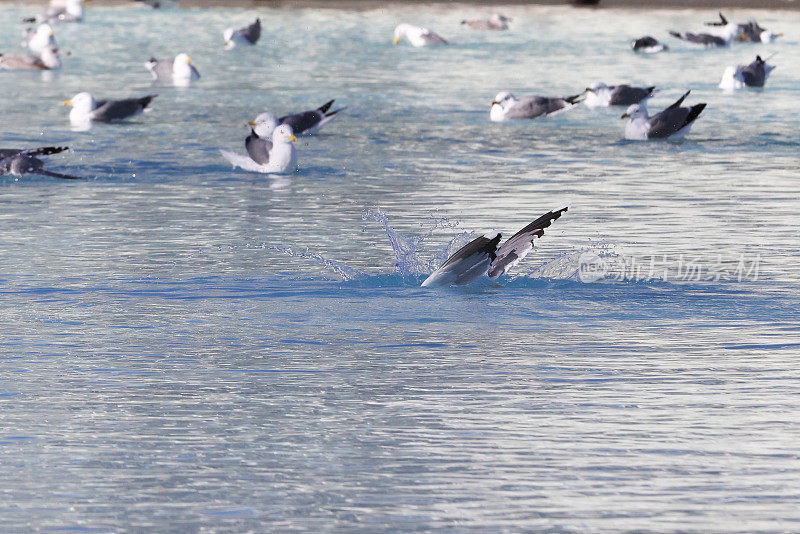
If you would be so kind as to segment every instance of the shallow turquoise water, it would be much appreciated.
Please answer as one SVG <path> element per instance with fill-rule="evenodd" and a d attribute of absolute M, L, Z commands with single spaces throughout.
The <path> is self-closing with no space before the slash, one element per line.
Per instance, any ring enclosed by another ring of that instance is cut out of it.
<path fill-rule="evenodd" d="M 702 52 L 671 41 L 671 54 L 637 57 L 626 49 L 629 37 L 694 29 L 717 14 L 699 11 L 578 11 L 566 8 L 510 8 L 512 32 L 485 34 L 461 31 L 458 20 L 483 13 L 477 8 L 394 8 L 354 13 L 334 10 L 170 11 L 95 7 L 84 25 L 55 28 L 60 45 L 72 52 L 58 76 L 1 72 L 2 147 L 68 143 L 74 151 L 50 158 L 49 168 L 88 178 L 69 183 L 34 177 L 0 177 L 0 315 L 2 322 L 0 377 L 0 523 L 5 531 L 64 529 L 187 531 L 297 530 L 656 531 L 797 531 L 800 348 L 797 201 L 798 18 L 794 13 L 729 12 L 734 21 L 753 17 L 787 37 L 776 43 Z M 624 142 L 621 110 L 575 110 L 542 121 L 490 124 L 487 104 L 499 90 L 567 96 L 598 80 L 660 86 L 650 110 L 662 109 L 690 87 L 689 103 L 709 104 L 683 144 Z M 417 287 L 453 238 L 493 228 L 512 233 L 539 214 L 564 203 L 572 205 L 510 279 L 465 288 L 430 290 Z M 314 107 L 332 98 L 347 109 L 321 133 L 298 142 L 300 171 L 290 178 L 276 179 L 231 170 L 217 150 L 242 150 L 246 121 L 267 107 L 279 113 Z M 60 102 L 85 89 L 105 98 L 157 93 L 153 111 L 130 122 L 73 133 Z M 767 89 L 724 96 L 716 87 L 725 65 L 778 51 Z M 152 87 L 143 61 L 187 51 L 204 78 L 190 88 Z M 400 21 L 429 25 L 454 43 L 438 50 L 391 46 L 391 29 Z M 254 49 L 222 51 L 221 31 L 258 16 L 265 22 L 265 37 Z M 23 9 L 0 10 L 0 52 L 15 49 Z"/>

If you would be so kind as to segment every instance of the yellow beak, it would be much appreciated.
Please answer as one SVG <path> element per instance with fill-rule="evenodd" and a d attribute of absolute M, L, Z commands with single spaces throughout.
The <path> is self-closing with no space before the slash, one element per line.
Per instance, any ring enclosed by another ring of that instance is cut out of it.
<path fill-rule="evenodd" d="M 72 104 L 71 100 L 67 100 L 62 103 L 63 106 L 71 106 Z"/>
<path fill-rule="evenodd" d="M 740 39 L 743 40 L 747 40 L 747 35 L 745 33 L 741 33 L 743 34 L 740 34 Z"/>
<path fill-rule="evenodd" d="M 186 59 L 187 64 L 190 63 L 192 62 L 190 61 L 192 61 L 190 57 L 187 57 L 187 61 Z"/>
<path fill-rule="evenodd" d="M 500 103 L 495 100 L 493 100 L 490 105 L 492 106 L 496 104 L 498 104 Z"/>
<path fill-rule="evenodd" d="M 288 137 L 288 140 L 292 141 L 290 142 L 295 142 L 296 140 L 296 136 L 294 135 L 292 135 Z"/>
<path fill-rule="evenodd" d="M 628 113 L 625 113 L 620 117 L 621 119 L 630 118 L 630 115 Z"/>
<path fill-rule="evenodd" d="M 591 92 L 594 93 L 594 89 L 588 87 L 584 90 L 587 92 Z"/>
<path fill-rule="evenodd" d="M 49 32 L 49 36 L 54 36 L 54 31 L 51 29 Z"/>
<path fill-rule="evenodd" d="M 783 36 L 785 34 L 781 33 L 777 33 L 779 34 L 774 34 L 774 38 L 778 38 Z"/>
<path fill-rule="evenodd" d="M 393 45 L 397 45 L 400 39 L 399 37 L 395 37 L 393 40 Z"/>
<path fill-rule="evenodd" d="M 255 127 L 256 125 L 257 124 L 253 121 L 248 121 L 248 123 L 247 124 L 252 127 Z"/>

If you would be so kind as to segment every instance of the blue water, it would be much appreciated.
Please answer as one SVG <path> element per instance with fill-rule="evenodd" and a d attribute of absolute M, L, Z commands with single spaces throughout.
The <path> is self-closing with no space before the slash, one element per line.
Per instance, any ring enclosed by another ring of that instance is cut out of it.
<path fill-rule="evenodd" d="M 713 11 L 582 11 L 556 7 L 503 8 L 515 20 L 509 33 L 471 33 L 458 27 L 460 19 L 486 14 L 481 8 L 390 7 L 356 12 L 332 10 L 149 10 L 91 7 L 85 24 L 55 28 L 59 44 L 72 52 L 57 76 L 0 71 L 1 147 L 67 144 L 74 150 L 48 158 L 48 168 L 86 177 L 73 183 L 32 176 L 0 177 L 0 526 L 3 531 L 405 531 L 409 530 L 601 532 L 787 532 L 800 530 L 800 439 L 798 205 L 797 97 L 800 23 L 795 13 L 730 11 L 729 19 L 756 19 L 786 36 L 774 44 L 701 51 L 673 41 L 671 53 L 642 58 L 627 51 L 627 39 L 650 33 L 668 40 L 666 29 L 697 30 Z M 495 124 L 488 121 L 489 102 L 498 91 L 568 96 L 596 80 L 660 86 L 649 108 L 658 111 L 691 87 L 688 103 L 709 103 L 686 140 L 680 144 L 624 142 L 621 110 L 578 109 L 540 121 Z M 572 205 L 509 278 L 452 289 L 418 288 L 425 275 L 471 235 L 491 229 L 513 233 L 539 214 L 566 203 Z M 332 98 L 347 109 L 318 135 L 298 141 L 299 173 L 277 179 L 230 169 L 218 149 L 242 151 L 246 122 L 268 107 L 279 114 L 315 107 Z M 152 112 L 128 122 L 72 132 L 62 101 L 83 90 L 111 98 L 157 93 Z M 764 90 L 724 95 L 716 87 L 725 66 L 774 53 L 777 67 Z M 143 61 L 188 52 L 203 78 L 189 88 L 153 87 Z M 453 43 L 437 50 L 391 45 L 392 27 L 402 21 L 430 26 Z M 259 14 L 266 34 L 257 47 L 223 52 L 220 33 L 228 25 L 243 25 Z M 16 50 L 24 7 L 0 8 L 0 51 Z"/>

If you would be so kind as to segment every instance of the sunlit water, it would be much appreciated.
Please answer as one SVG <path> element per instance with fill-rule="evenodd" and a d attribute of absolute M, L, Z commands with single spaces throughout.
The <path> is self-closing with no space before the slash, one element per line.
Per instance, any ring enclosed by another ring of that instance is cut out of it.
<path fill-rule="evenodd" d="M 639 58 L 626 49 L 629 37 L 699 28 L 711 11 L 580 11 L 567 8 L 506 8 L 515 21 L 508 33 L 470 33 L 457 25 L 462 18 L 486 14 L 481 8 L 395 8 L 361 12 L 260 9 L 163 11 L 92 7 L 84 25 L 56 27 L 59 44 L 73 53 L 53 80 L 36 73 L 0 72 L 3 147 L 67 144 L 75 150 L 49 158 L 48 168 L 87 177 L 75 183 L 31 176 L 0 178 L 2 361 L 0 365 L 0 524 L 5 532 L 55 529 L 184 531 L 301 530 L 649 531 L 799 531 L 800 429 L 798 235 L 798 17 L 795 13 L 730 11 L 734 21 L 752 17 L 786 36 L 776 43 L 702 51 L 671 40 L 671 53 Z M 709 104 L 682 144 L 624 142 L 621 109 L 578 109 L 544 120 L 497 124 L 488 121 L 489 102 L 500 89 L 527 94 L 570 95 L 596 80 L 660 86 L 649 108 L 657 112 L 691 87 L 688 103 Z M 537 215 L 568 202 L 572 206 L 510 278 L 459 289 L 420 289 L 423 278 L 474 231 L 514 232 Z M 243 151 L 245 122 L 268 107 L 279 114 L 314 107 L 332 98 L 347 109 L 318 136 L 299 139 L 299 173 L 280 179 L 231 170 L 218 149 Z M 152 112 L 129 122 L 73 132 L 60 102 L 85 89 L 107 99 L 158 93 Z M 715 88 L 725 66 L 774 53 L 777 67 L 764 90 L 725 95 Z M 143 61 L 188 52 L 203 78 L 189 88 L 152 87 Z M 392 28 L 400 21 L 429 25 L 453 43 L 437 50 L 391 45 Z M 258 16 L 264 21 L 264 39 L 253 49 L 222 50 L 221 31 Z M 16 51 L 24 8 L 0 10 L 0 51 Z"/>

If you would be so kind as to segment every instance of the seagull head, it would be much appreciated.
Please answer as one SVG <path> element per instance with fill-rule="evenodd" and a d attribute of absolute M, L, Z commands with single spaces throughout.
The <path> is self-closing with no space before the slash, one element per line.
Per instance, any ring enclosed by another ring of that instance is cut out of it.
<path fill-rule="evenodd" d="M 601 82 L 595 82 L 586 88 L 586 92 L 590 92 L 595 93 L 602 90 L 607 89 L 608 89 L 608 87 L 605 83 Z"/>
<path fill-rule="evenodd" d="M 287 143 L 295 142 L 296 138 L 291 127 L 286 124 L 282 124 L 275 129 L 273 133 L 272 138 L 273 143 Z"/>
<path fill-rule="evenodd" d="M 269 138 L 280 123 L 277 118 L 273 113 L 267 111 L 267 112 L 262 113 L 253 120 L 247 123 L 252 127 L 254 133 L 260 138 Z"/>
<path fill-rule="evenodd" d="M 235 30 L 234 28 L 228 28 L 224 30 L 223 35 L 224 42 L 223 44 L 227 47 L 233 44 L 232 40 Z"/>
<path fill-rule="evenodd" d="M 63 102 L 63 106 L 71 106 L 76 109 L 83 110 L 87 113 L 93 109 L 95 104 L 95 100 L 91 94 L 87 92 L 82 92 L 77 94 L 70 99 Z"/>
<path fill-rule="evenodd" d="M 647 118 L 647 111 L 645 107 L 640 104 L 634 104 L 629 106 L 625 113 L 621 116 L 622 120 L 627 118 L 631 120 L 635 120 L 641 118 Z"/>
<path fill-rule="evenodd" d="M 393 45 L 397 45 L 410 26 L 404 23 L 398 25 L 394 30 Z"/>
<path fill-rule="evenodd" d="M 497 94 L 494 99 L 491 103 L 492 106 L 497 105 L 504 109 L 509 105 L 517 101 L 516 97 L 512 93 L 504 91 Z"/>

